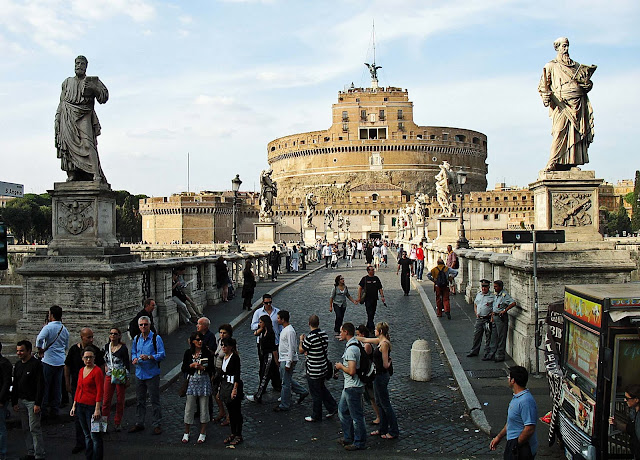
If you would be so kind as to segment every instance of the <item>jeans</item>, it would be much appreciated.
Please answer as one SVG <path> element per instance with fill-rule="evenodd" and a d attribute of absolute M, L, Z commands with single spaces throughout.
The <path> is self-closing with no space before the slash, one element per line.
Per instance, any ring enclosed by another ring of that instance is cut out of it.
<path fill-rule="evenodd" d="M 419 258 L 417 261 L 416 279 L 421 280 L 423 279 L 424 265 L 424 259 L 420 260 Z"/>
<path fill-rule="evenodd" d="M 44 386 L 44 394 L 42 404 L 43 411 L 46 411 L 48 405 L 50 408 L 50 413 L 53 415 L 58 415 L 58 411 L 61 403 L 62 389 L 62 381 L 64 370 L 64 366 L 53 366 L 43 362 Z"/>
<path fill-rule="evenodd" d="M 277 280 L 278 266 L 278 264 L 274 264 L 276 265 L 271 265 L 271 277 L 272 281 Z"/>
<path fill-rule="evenodd" d="M 138 379 L 136 387 L 137 406 L 136 407 L 136 425 L 140 426 L 144 426 L 144 424 L 146 413 L 146 405 L 147 391 L 149 394 L 153 412 L 153 417 L 152 426 L 156 427 L 160 427 L 162 418 L 162 413 L 160 403 L 159 386 L 160 376 L 158 375 L 150 379 L 142 380 Z"/>
<path fill-rule="evenodd" d="M 24 432 L 25 443 L 27 448 L 27 455 L 31 456 L 35 456 L 36 459 L 45 459 L 45 454 L 41 423 L 41 417 L 40 413 L 35 414 L 34 410 L 35 402 L 22 399 L 18 399 L 18 411 L 20 416 L 22 429 Z"/>
<path fill-rule="evenodd" d="M 9 414 L 6 405 L 10 403 L 7 401 L 3 407 L 0 407 L 0 458 L 6 458 L 7 448 L 7 435 L 6 420 Z"/>
<path fill-rule="evenodd" d="M 91 431 L 91 423 L 92 417 L 95 411 L 95 406 L 80 403 L 76 403 L 76 413 L 85 437 L 85 447 L 86 445 L 85 455 L 87 460 L 102 460 L 103 456 L 103 450 L 102 433 L 96 433 Z"/>
<path fill-rule="evenodd" d="M 343 323 L 344 317 L 346 310 L 346 306 L 344 305 L 337 304 L 333 303 L 333 308 L 335 312 L 335 317 L 336 315 L 334 326 L 334 332 L 338 334 Z"/>
<path fill-rule="evenodd" d="M 365 299 L 365 305 L 367 316 L 367 321 L 366 326 L 369 331 L 374 331 L 375 329 L 374 319 L 377 307 L 377 298 L 372 299 Z"/>
<path fill-rule="evenodd" d="M 282 380 L 281 401 L 279 407 L 284 410 L 289 410 L 291 405 L 291 391 L 299 395 L 308 394 L 308 390 L 292 378 L 297 361 L 291 362 L 291 368 L 287 371 L 285 366 L 286 364 L 283 360 L 280 363 L 280 375 Z"/>
<path fill-rule="evenodd" d="M 318 421 L 322 420 L 322 408 L 323 402 L 325 407 L 330 414 L 334 413 L 337 409 L 337 403 L 329 391 L 326 387 L 324 378 L 311 378 L 307 376 L 309 388 L 313 402 L 312 417 L 313 419 Z"/>
<path fill-rule="evenodd" d="M 377 374 L 373 382 L 374 393 L 376 402 L 379 408 L 380 418 L 379 428 L 378 430 L 381 435 L 389 433 L 388 434 L 395 437 L 399 435 L 398 425 L 396 416 L 392 406 L 391 406 L 388 388 L 388 385 L 390 377 L 388 372 Z"/>
<path fill-rule="evenodd" d="M 362 396 L 364 391 L 364 387 L 351 387 L 343 389 L 338 407 L 338 412 L 341 423 L 344 436 L 344 440 L 345 444 L 349 444 L 353 443 L 358 449 L 364 449 L 366 441 L 366 428 L 362 403 Z"/>
<path fill-rule="evenodd" d="M 325 258 L 325 268 L 328 268 L 330 263 L 331 256 L 327 256 L 323 257 Z"/>
<path fill-rule="evenodd" d="M 121 425 L 124 411 L 126 386 L 125 384 L 111 384 L 111 376 L 105 376 L 104 381 L 104 394 L 102 408 L 102 415 L 108 418 L 111 412 L 112 401 L 114 392 L 117 392 L 116 405 L 116 412 L 114 421 L 116 425 Z"/>

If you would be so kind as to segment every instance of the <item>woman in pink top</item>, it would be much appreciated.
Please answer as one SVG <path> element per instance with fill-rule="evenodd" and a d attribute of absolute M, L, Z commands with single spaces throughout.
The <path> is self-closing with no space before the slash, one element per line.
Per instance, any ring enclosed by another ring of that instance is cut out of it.
<path fill-rule="evenodd" d="M 101 433 L 92 432 L 91 427 L 91 421 L 101 419 L 101 408 L 103 396 L 103 382 L 104 378 L 102 370 L 95 364 L 96 348 L 92 346 L 87 346 L 84 351 L 82 358 L 85 365 L 79 372 L 78 381 L 73 404 L 70 413 L 71 417 L 77 415 L 85 437 L 86 451 L 86 458 L 89 460 L 103 460 L 103 447 Z"/>

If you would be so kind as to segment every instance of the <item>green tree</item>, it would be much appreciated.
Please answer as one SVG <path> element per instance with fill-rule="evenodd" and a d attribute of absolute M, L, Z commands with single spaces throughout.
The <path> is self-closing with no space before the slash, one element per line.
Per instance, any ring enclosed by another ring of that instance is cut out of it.
<path fill-rule="evenodd" d="M 632 205 L 632 212 L 631 225 L 632 231 L 636 232 L 640 231 L 640 171 L 637 170 L 635 174 L 635 184 L 633 194 L 631 198 L 630 204 Z"/>
<path fill-rule="evenodd" d="M 622 204 L 617 211 L 607 213 L 607 218 L 606 231 L 609 236 L 614 236 L 618 235 L 622 236 L 625 231 L 628 233 L 631 232 L 631 222 L 628 215 L 626 210 Z"/>

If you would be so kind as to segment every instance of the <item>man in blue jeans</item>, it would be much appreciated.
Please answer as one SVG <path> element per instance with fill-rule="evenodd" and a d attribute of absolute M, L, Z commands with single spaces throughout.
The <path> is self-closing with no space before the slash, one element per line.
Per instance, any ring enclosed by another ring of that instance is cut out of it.
<path fill-rule="evenodd" d="M 290 323 L 290 313 L 286 310 L 280 310 L 277 314 L 278 324 L 283 328 L 280 334 L 278 348 L 280 372 L 282 382 L 281 397 L 280 404 L 274 408 L 274 412 L 289 411 L 291 404 L 291 393 L 292 391 L 299 395 L 298 404 L 300 404 L 309 394 L 306 388 L 293 379 L 293 374 L 295 366 L 298 361 L 298 339 L 295 331 L 293 327 Z"/>
<path fill-rule="evenodd" d="M 364 386 L 357 374 L 357 370 L 360 364 L 360 350 L 358 346 L 349 346 L 353 343 L 359 344 L 355 337 L 355 326 L 351 323 L 347 322 L 342 325 L 340 332 L 340 341 L 346 341 L 345 351 L 342 357 L 342 362 L 335 363 L 335 369 L 344 373 L 344 386 L 338 407 L 338 412 L 342 427 L 344 438 L 338 441 L 346 450 L 351 451 L 365 449 L 366 437 L 366 428 L 362 402 Z"/>
<path fill-rule="evenodd" d="M 160 336 L 153 333 L 150 329 L 150 317 L 142 316 L 137 320 L 141 333 L 133 339 L 131 352 L 132 364 L 136 366 L 135 374 L 137 379 L 136 390 L 137 403 L 136 412 L 136 423 L 128 432 L 134 433 L 144 430 L 144 424 L 146 413 L 146 404 L 147 392 L 149 395 L 153 412 L 153 434 L 158 435 L 162 433 L 161 422 L 162 416 L 159 392 L 160 370 L 159 363 L 165 359 L 165 351 L 163 342 Z"/>

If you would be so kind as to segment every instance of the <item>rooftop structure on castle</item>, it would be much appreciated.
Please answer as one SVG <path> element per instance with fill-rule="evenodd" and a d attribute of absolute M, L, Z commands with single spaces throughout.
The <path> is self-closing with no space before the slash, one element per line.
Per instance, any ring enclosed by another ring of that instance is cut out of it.
<path fill-rule="evenodd" d="M 328 199 L 346 197 L 350 189 L 366 183 L 393 184 L 409 194 L 420 192 L 434 193 L 434 178 L 442 161 L 448 161 L 454 171 L 462 170 L 468 174 L 467 190 L 484 191 L 487 185 L 487 136 L 479 132 L 461 128 L 417 125 L 413 118 L 413 103 L 409 100 L 408 91 L 397 87 L 379 87 L 375 77 L 370 88 L 351 87 L 338 93 L 338 101 L 332 107 L 332 123 L 329 129 L 289 135 L 274 140 L 268 144 L 268 161 L 273 171 L 273 177 L 284 194 L 300 197 L 311 191 Z"/>

